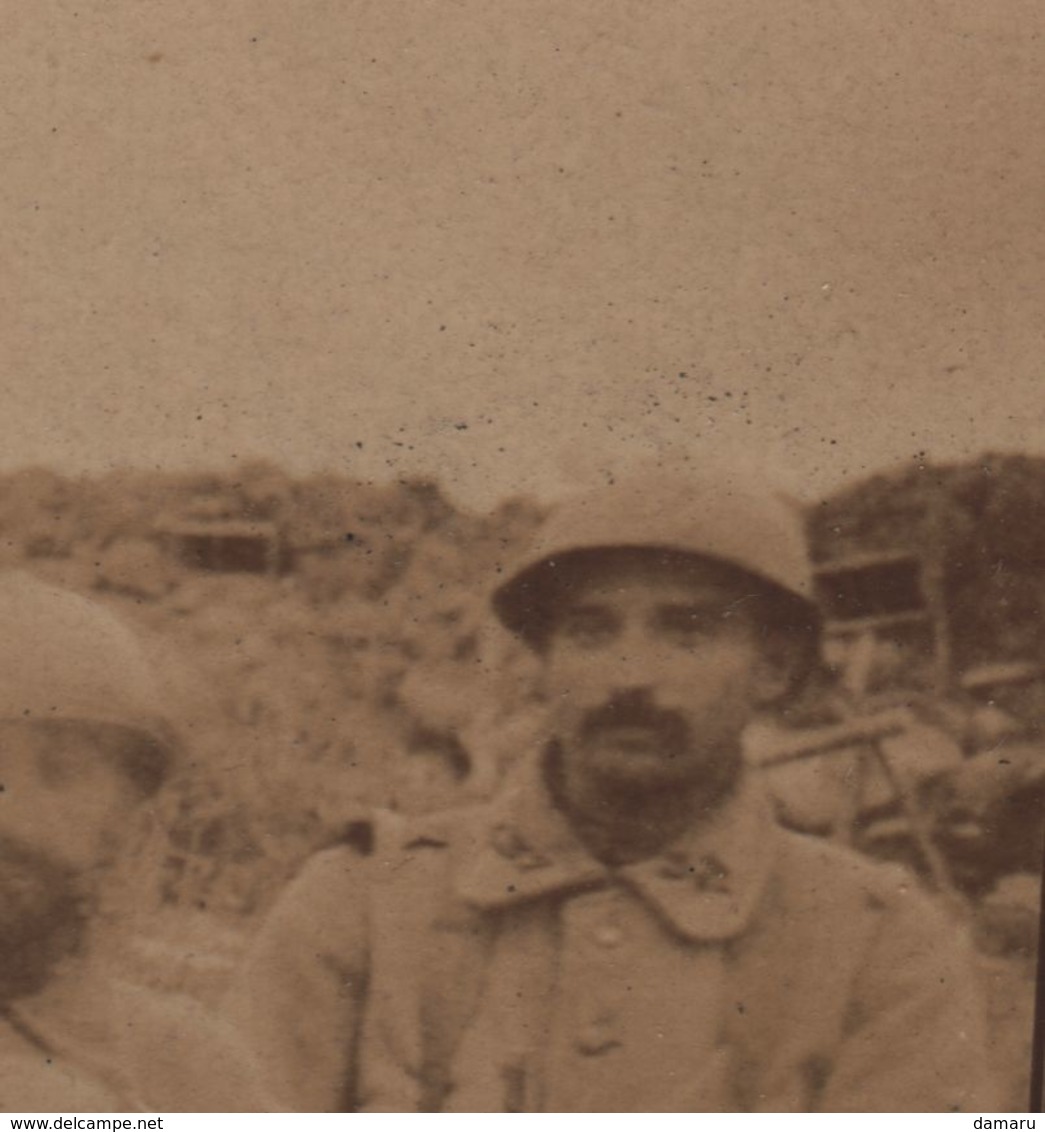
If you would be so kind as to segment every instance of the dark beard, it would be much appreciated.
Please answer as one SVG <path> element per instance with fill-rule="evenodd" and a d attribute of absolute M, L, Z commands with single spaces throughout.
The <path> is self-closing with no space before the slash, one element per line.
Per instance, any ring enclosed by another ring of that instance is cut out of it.
<path fill-rule="evenodd" d="M 86 899 L 74 872 L 43 853 L 11 839 L 0 837 L 0 1004 L 35 994 L 46 985 L 58 962 L 81 951 L 87 920 Z"/>
<path fill-rule="evenodd" d="M 683 713 L 658 706 L 643 692 L 629 692 L 617 695 L 584 715 L 577 730 L 577 745 L 571 750 L 558 738 L 545 751 L 544 773 L 554 804 L 568 816 L 576 831 L 596 856 L 607 862 L 633 861 L 653 854 L 688 826 L 707 820 L 734 795 L 742 778 L 743 758 L 739 752 L 728 748 L 703 752 L 694 747 L 694 734 Z M 645 731 L 656 747 L 657 759 L 651 765 L 648 755 L 631 766 L 627 750 L 604 757 L 597 749 L 603 742 L 613 751 L 614 735 L 634 728 Z M 579 773 L 571 774 L 570 760 Z"/>

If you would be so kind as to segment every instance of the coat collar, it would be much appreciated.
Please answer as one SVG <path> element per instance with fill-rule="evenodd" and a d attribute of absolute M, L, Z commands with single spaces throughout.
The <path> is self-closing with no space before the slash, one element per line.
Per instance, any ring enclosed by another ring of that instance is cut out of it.
<path fill-rule="evenodd" d="M 620 867 L 609 867 L 593 857 L 573 832 L 567 818 L 554 804 L 544 782 L 539 752 L 524 761 L 494 800 L 471 813 L 465 837 L 454 837 L 458 850 L 454 873 L 456 894 L 472 905 L 490 909 L 617 884 L 629 889 L 682 936 L 693 941 L 724 940 L 742 932 L 752 917 L 771 869 L 776 828 L 767 800 L 755 782 L 745 779 L 736 795 L 704 825 L 688 832 L 656 857 Z"/>

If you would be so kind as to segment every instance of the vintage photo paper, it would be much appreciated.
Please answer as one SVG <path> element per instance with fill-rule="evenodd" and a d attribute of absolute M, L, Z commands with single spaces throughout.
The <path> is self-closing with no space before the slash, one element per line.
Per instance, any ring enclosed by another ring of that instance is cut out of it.
<path fill-rule="evenodd" d="M 48 0 L 0 15 L 5 84 L 0 293 L 5 439 L 0 468 L 0 1108 L 7 1112 L 580 1112 L 1027 1111 L 1042 1079 L 1032 1064 L 1045 799 L 1045 528 L 1043 11 L 1030 0 L 638 3 L 502 3 Z"/>

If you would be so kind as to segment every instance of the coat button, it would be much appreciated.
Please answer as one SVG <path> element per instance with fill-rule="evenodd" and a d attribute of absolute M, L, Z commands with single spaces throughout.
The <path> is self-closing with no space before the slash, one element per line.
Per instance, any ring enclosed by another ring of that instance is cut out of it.
<path fill-rule="evenodd" d="M 597 1056 L 607 1053 L 621 1045 L 621 1041 L 616 1035 L 609 1021 L 602 1020 L 585 1027 L 576 1035 L 575 1042 L 576 1050 L 586 1056 Z"/>
<path fill-rule="evenodd" d="M 623 932 L 619 927 L 613 924 L 602 924 L 595 928 L 593 935 L 596 942 L 601 946 L 607 948 L 613 948 L 619 946 L 623 941 Z"/>

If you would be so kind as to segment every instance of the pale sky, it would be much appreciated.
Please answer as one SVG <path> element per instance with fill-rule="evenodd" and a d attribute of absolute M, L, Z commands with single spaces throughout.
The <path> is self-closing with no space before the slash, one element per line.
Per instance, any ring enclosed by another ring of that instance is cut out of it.
<path fill-rule="evenodd" d="M 1045 453 L 1045 267 L 1045 11 L 1039 0 L 580 0 L 39 0 L 0 11 L 4 98 L 0 113 L 0 310 L 5 437 L 0 469 L 38 462 L 72 473 L 121 465 L 234 467 L 237 460 L 266 455 L 296 472 L 329 469 L 372 478 L 432 473 L 461 501 L 482 508 L 515 491 L 544 493 L 639 461 L 730 456 L 789 469 L 806 496 L 904 460 L 969 458 L 989 449 Z"/>

